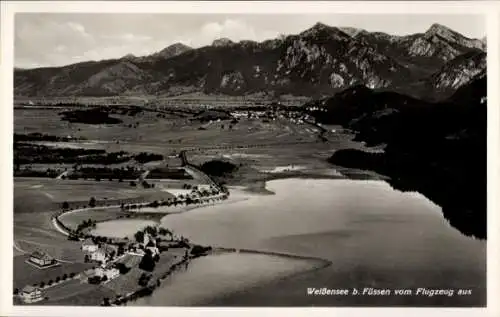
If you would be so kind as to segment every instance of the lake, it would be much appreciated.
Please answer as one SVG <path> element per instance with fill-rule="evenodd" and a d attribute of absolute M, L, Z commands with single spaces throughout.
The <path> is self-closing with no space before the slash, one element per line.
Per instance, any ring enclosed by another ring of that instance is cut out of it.
<path fill-rule="evenodd" d="M 169 215 L 163 218 L 162 224 L 194 242 L 207 245 L 284 253 L 324 259 L 333 262 L 329 267 L 308 272 L 307 267 L 298 275 L 290 274 L 289 278 L 272 279 L 278 275 L 275 266 L 266 264 L 269 260 L 264 254 L 257 258 L 248 258 L 249 254 L 237 254 L 224 258 L 219 255 L 194 260 L 187 271 L 176 274 L 149 298 L 148 305 L 176 305 L 168 298 L 172 292 L 182 293 L 182 303 L 192 305 L 297 306 L 317 305 L 322 306 L 408 305 L 431 306 L 484 306 L 486 299 L 486 241 L 466 237 L 449 225 L 442 215 L 441 208 L 418 193 L 395 191 L 386 182 L 336 179 L 283 179 L 268 182 L 266 187 L 276 194 L 263 196 L 247 194 L 248 199 L 232 203 L 200 208 L 185 213 Z M 385 288 L 393 290 L 390 296 L 306 296 L 306 290 L 312 288 Z M 402 288 L 415 292 L 417 288 L 440 289 L 466 289 L 471 291 L 471 295 L 437 296 L 394 296 L 393 291 Z M 296 267 L 299 260 L 283 258 L 283 272 L 287 272 L 287 266 Z M 196 288 L 203 288 L 204 297 L 192 288 L 194 279 Z M 213 275 L 224 285 L 223 289 L 213 281 Z M 142 305 L 140 300 L 133 304 Z"/>

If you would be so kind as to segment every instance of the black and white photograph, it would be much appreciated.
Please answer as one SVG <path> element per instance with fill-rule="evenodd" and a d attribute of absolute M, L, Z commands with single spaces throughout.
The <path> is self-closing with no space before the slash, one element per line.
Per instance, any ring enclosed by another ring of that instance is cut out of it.
<path fill-rule="evenodd" d="M 487 308 L 488 179 L 487 165 L 488 128 L 487 60 L 488 56 L 487 15 L 475 12 L 449 13 L 369 13 L 303 12 L 282 14 L 278 11 L 265 13 L 79 12 L 17 12 L 13 18 L 12 77 L 12 158 L 6 157 L 12 178 L 12 212 L 11 269 L 12 307 L 159 307 L 381 307 Z"/>

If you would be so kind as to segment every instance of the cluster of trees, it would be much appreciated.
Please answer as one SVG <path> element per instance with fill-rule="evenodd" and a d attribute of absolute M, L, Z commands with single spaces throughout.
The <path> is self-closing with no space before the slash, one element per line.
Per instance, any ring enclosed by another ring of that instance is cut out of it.
<path fill-rule="evenodd" d="M 99 155 L 105 153 L 105 150 L 91 149 L 65 148 L 50 147 L 43 145 L 20 142 L 16 142 L 14 145 L 14 164 L 48 163 L 72 163 L 77 161 L 82 156 Z"/>
<path fill-rule="evenodd" d="M 211 248 L 210 246 L 206 247 L 198 245 L 194 245 L 191 250 L 191 254 L 195 256 L 205 255 L 208 252 L 212 250 L 212 246 Z"/>
<path fill-rule="evenodd" d="M 50 286 L 54 284 L 54 283 L 58 283 L 62 281 L 66 281 L 67 279 L 74 278 L 76 275 L 76 273 L 73 273 L 73 272 L 69 274 L 65 273 L 61 276 L 57 276 L 55 279 L 51 279 L 48 281 L 47 282 L 43 281 L 38 284 L 37 283 L 33 284 L 34 287 L 38 287 L 43 288 L 46 286 Z M 16 289 L 14 290 L 14 294 L 16 294 L 20 291 L 17 289 Z"/>
<path fill-rule="evenodd" d="M 238 166 L 232 163 L 227 161 L 216 160 L 212 160 L 202 164 L 200 168 L 202 171 L 208 175 L 212 176 L 221 177 L 226 176 L 234 172 L 238 169 Z"/>
<path fill-rule="evenodd" d="M 107 109 L 108 113 L 120 114 L 121 115 L 126 115 L 134 117 L 139 114 L 144 112 L 142 108 L 135 106 L 114 106 L 112 107 Z"/>
<path fill-rule="evenodd" d="M 68 121 L 73 123 L 96 124 L 116 124 L 124 122 L 120 118 L 110 117 L 108 112 L 102 109 L 98 108 L 91 108 L 93 109 L 77 110 L 73 110 L 61 112 L 60 115 L 62 116 L 61 120 Z"/>
<path fill-rule="evenodd" d="M 90 178 L 99 179 L 107 179 L 111 181 L 115 179 L 119 181 L 123 181 L 125 179 L 135 179 L 139 177 L 143 171 L 135 168 L 131 166 L 116 168 L 102 167 L 77 167 L 71 174 L 68 178 L 71 179 L 78 179 L 82 178 L 85 179 Z"/>
<path fill-rule="evenodd" d="M 147 286 L 147 285 L 151 278 L 151 274 L 149 274 L 143 273 L 140 277 L 138 281 L 138 285 L 143 286 Z"/>
<path fill-rule="evenodd" d="M 81 232 L 86 229 L 91 228 L 96 228 L 96 221 L 94 220 L 89 219 L 83 221 L 77 226 L 76 230 L 76 234 L 80 233 Z"/>
<path fill-rule="evenodd" d="M 50 147 L 43 145 L 18 142 L 14 144 L 14 165 L 19 164 L 47 163 L 56 164 L 64 163 L 89 164 L 102 164 L 106 165 L 123 163 L 129 161 L 131 157 L 122 151 L 118 152 L 106 153 L 106 151 L 101 149 L 64 148 Z"/>
<path fill-rule="evenodd" d="M 130 270 L 132 268 L 130 268 L 123 263 L 116 263 L 115 266 L 119 271 L 121 275 L 127 274 Z"/>
<path fill-rule="evenodd" d="M 135 240 L 139 243 L 144 243 L 144 238 L 145 234 L 148 234 L 155 238 L 159 236 L 168 236 L 172 237 L 173 233 L 173 232 L 163 227 L 159 227 L 159 228 L 152 226 L 147 226 L 143 229 L 137 231 L 134 235 Z"/>
<path fill-rule="evenodd" d="M 102 277 L 95 275 L 96 276 L 88 277 L 88 283 L 91 284 L 99 284 L 108 280 L 107 276 L 105 275 L 102 276 Z"/>
<path fill-rule="evenodd" d="M 155 186 L 155 184 L 150 184 L 146 181 L 144 181 L 146 180 L 142 181 L 142 186 L 147 189 L 150 188 L 154 188 Z"/>
<path fill-rule="evenodd" d="M 213 199 L 209 198 L 213 195 L 217 195 L 219 191 L 201 191 L 197 194 L 202 198 L 195 198 L 188 195 L 180 195 L 174 198 L 162 201 L 158 201 L 156 200 L 147 204 L 122 204 L 121 209 L 125 211 L 140 209 L 143 207 L 157 208 L 160 207 L 167 207 L 183 205 L 190 206 L 188 205 L 199 204 Z M 228 198 L 227 193 L 226 192 L 219 198 L 213 198 L 214 201 L 218 199 L 224 200 Z"/>
<path fill-rule="evenodd" d="M 164 179 L 162 178 L 171 179 L 179 179 L 177 180 L 186 179 L 193 179 L 193 177 L 183 169 L 181 168 L 156 168 L 152 170 L 148 173 L 148 178 L 153 179 Z"/>
<path fill-rule="evenodd" d="M 164 159 L 163 155 L 159 154 L 143 152 L 140 153 L 134 156 L 134 158 L 137 162 L 141 163 L 145 163 L 153 161 L 160 161 Z"/>
<path fill-rule="evenodd" d="M 14 177 L 35 177 L 52 178 L 56 178 L 59 174 L 60 176 L 61 171 L 59 170 L 48 168 L 45 170 L 37 170 L 30 168 L 32 167 L 25 166 L 22 170 L 21 168 L 21 164 L 17 161 L 14 166 Z"/>
<path fill-rule="evenodd" d="M 150 272 L 154 270 L 156 264 L 159 260 L 159 255 L 157 254 L 153 255 L 151 251 L 148 249 L 146 249 L 144 254 L 139 264 L 139 268 L 145 271 L 146 271 Z"/>
<path fill-rule="evenodd" d="M 83 138 L 79 138 L 69 137 L 67 136 L 63 137 L 35 132 L 34 133 L 24 134 L 20 134 L 14 133 L 14 143 L 24 141 L 38 141 L 59 142 L 66 142 L 71 141 L 76 139 L 80 139 L 81 140 Z"/>

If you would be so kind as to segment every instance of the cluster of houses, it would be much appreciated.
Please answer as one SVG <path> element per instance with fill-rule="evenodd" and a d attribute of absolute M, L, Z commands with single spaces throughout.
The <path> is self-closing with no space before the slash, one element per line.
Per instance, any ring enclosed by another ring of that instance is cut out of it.
<path fill-rule="evenodd" d="M 116 239 L 111 243 L 96 243 L 93 239 L 89 238 L 82 241 L 81 250 L 85 253 L 86 261 L 95 262 L 100 264 L 97 268 L 86 270 L 80 274 L 80 278 L 89 280 L 93 278 L 99 277 L 99 280 L 111 280 L 116 278 L 121 274 L 117 264 L 121 257 L 127 255 L 143 256 L 149 250 L 153 257 L 159 255 L 160 252 L 159 247 L 163 247 L 162 242 L 158 242 L 151 234 L 144 232 L 144 237 L 142 242 L 132 242 L 125 239 Z M 27 262 L 41 269 L 60 264 L 58 261 L 46 253 L 39 251 L 35 251 L 30 256 Z M 20 299 L 26 303 L 34 303 L 43 300 L 43 296 L 41 288 L 33 285 L 29 285 L 20 290 L 19 295 Z M 169 243 L 165 244 L 168 248 Z M 123 248 L 120 252 L 120 248 Z"/>
<path fill-rule="evenodd" d="M 105 264 L 115 256 L 118 252 L 118 246 L 111 244 L 103 244 L 100 246 L 91 239 L 88 238 L 83 241 L 82 246 L 82 251 L 86 252 L 86 253 L 91 261 L 99 262 Z"/>
<path fill-rule="evenodd" d="M 141 243 L 136 242 L 128 244 L 127 248 L 123 251 L 123 255 L 118 253 L 119 247 L 114 244 L 101 244 L 95 243 L 92 239 L 88 238 L 82 242 L 82 251 L 85 252 L 88 257 L 89 261 L 100 263 L 100 266 L 93 270 L 89 270 L 86 275 L 98 276 L 103 279 L 104 275 L 108 281 L 119 276 L 120 272 L 116 266 L 116 262 L 120 256 L 124 256 L 128 254 L 139 256 L 143 256 L 148 249 L 154 257 L 159 254 L 159 250 L 157 246 L 156 241 L 152 236 L 146 233 L 144 236 L 144 241 Z"/>
<path fill-rule="evenodd" d="M 232 116 L 236 118 L 241 118 L 243 117 L 253 119 L 263 119 L 267 121 L 274 121 L 277 119 L 289 119 L 293 123 L 301 125 L 306 123 L 304 122 L 313 118 L 309 115 L 294 111 L 280 110 L 270 110 L 268 111 L 252 111 L 254 112 L 246 111 L 236 111 L 231 113 Z M 312 111 L 313 109 L 316 110 L 323 111 L 323 109 L 318 107 L 310 107 L 306 110 Z"/>

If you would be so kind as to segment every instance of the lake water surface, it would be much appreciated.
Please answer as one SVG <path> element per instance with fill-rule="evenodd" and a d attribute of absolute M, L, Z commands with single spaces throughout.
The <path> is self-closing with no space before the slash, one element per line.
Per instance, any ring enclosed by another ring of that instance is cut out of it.
<path fill-rule="evenodd" d="M 308 306 L 412 305 L 485 306 L 486 290 L 486 243 L 463 235 L 448 224 L 441 214 L 441 208 L 418 193 L 396 191 L 383 181 L 360 181 L 337 179 L 286 179 L 268 182 L 267 186 L 275 195 L 260 196 L 248 194 L 251 198 L 230 204 L 222 204 L 163 217 L 162 224 L 194 242 L 206 245 L 277 252 L 331 260 L 331 265 L 325 268 L 308 272 L 315 265 L 284 257 L 278 266 L 269 263 L 269 256 L 261 255 L 236 254 L 229 256 L 216 255 L 194 260 L 188 270 L 177 274 L 169 280 L 148 299 L 147 305 L 183 305 Z M 419 287 L 434 288 L 471 289 L 471 296 L 306 296 L 308 287 L 346 288 L 363 287 L 387 288 L 393 290 L 403 288 L 414 291 Z M 284 274 L 291 277 L 277 280 L 273 278 Z M 145 298 L 131 304 L 144 305 Z M 303 274 L 292 275 L 301 267 Z M 203 289 L 202 295 L 197 289 Z"/>

